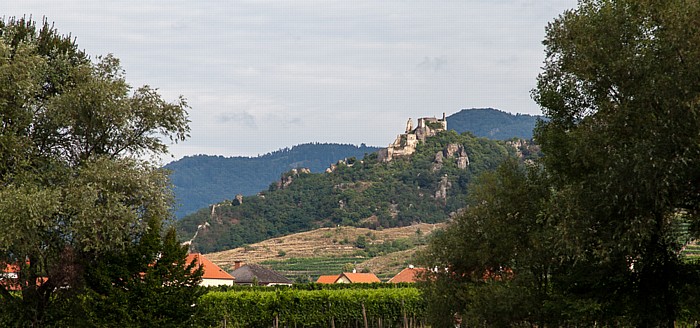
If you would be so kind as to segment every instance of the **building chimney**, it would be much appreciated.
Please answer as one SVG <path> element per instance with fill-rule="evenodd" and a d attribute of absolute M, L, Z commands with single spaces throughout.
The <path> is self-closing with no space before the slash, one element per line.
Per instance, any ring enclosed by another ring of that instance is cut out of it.
<path fill-rule="evenodd" d="M 246 264 L 243 261 L 239 260 L 235 261 L 234 260 L 234 265 L 233 270 L 236 270 Z"/>

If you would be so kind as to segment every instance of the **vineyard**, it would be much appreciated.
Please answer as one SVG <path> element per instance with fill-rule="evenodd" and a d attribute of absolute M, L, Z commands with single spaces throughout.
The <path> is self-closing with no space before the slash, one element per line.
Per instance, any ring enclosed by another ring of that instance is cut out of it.
<path fill-rule="evenodd" d="M 306 290 L 288 289 L 212 292 L 205 295 L 200 299 L 199 305 L 198 325 L 204 327 L 330 327 L 338 328 L 353 327 L 379 328 L 400 327 L 425 327 L 425 303 L 418 289 L 409 287 L 403 288 L 360 289 L 336 289 Z"/>
<path fill-rule="evenodd" d="M 682 252 L 685 257 L 690 260 L 696 260 L 700 259 L 700 245 L 698 245 L 697 242 L 693 243 L 692 243 L 685 246 Z"/>
<path fill-rule="evenodd" d="M 387 280 L 410 264 L 414 264 L 412 260 L 413 252 L 422 246 L 433 231 L 441 228 L 444 224 L 427 224 L 423 223 L 405 227 L 374 230 L 364 228 L 348 227 L 325 228 L 279 237 L 221 252 L 205 254 L 209 259 L 226 270 L 231 270 L 235 261 L 260 264 L 279 272 L 296 282 L 314 281 L 320 275 L 339 274 L 345 264 L 352 264 L 359 271 L 365 269 L 377 275 L 380 279 Z"/>
<path fill-rule="evenodd" d="M 338 273 L 342 272 L 343 266 L 349 263 L 353 264 L 365 261 L 368 258 L 360 256 L 350 256 L 346 257 L 326 257 L 304 258 L 292 258 L 280 260 L 269 260 L 259 263 L 274 270 L 295 281 L 302 281 L 308 277 L 314 280 L 319 276 L 330 273 Z"/>

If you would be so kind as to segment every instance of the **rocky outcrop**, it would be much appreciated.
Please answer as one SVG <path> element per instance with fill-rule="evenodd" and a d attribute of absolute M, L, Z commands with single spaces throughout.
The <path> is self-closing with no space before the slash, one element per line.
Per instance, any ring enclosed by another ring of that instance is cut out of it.
<path fill-rule="evenodd" d="M 462 169 L 466 169 L 470 162 L 464 145 L 460 144 L 448 144 L 444 150 L 435 154 L 435 156 L 431 170 L 435 171 L 439 171 L 442 167 L 446 158 L 454 158 L 456 164 L 458 168 Z"/>
<path fill-rule="evenodd" d="M 432 171 L 438 171 L 442 168 L 444 159 L 443 152 L 436 152 L 432 167 L 431 168 Z"/>
<path fill-rule="evenodd" d="M 298 176 L 301 174 L 309 174 L 311 173 L 309 169 L 307 168 L 301 168 L 299 169 L 293 169 L 291 170 L 287 173 L 282 175 L 281 179 L 277 183 L 276 185 L 278 189 L 284 189 L 290 185 L 294 181 L 294 177 Z"/>
<path fill-rule="evenodd" d="M 535 144 L 531 141 L 526 140 L 522 139 L 512 139 L 514 140 L 507 141 L 506 145 L 514 148 L 516 152 L 516 156 L 522 161 L 528 162 L 532 160 L 541 156 L 540 152 L 541 152 L 540 146 Z"/>
<path fill-rule="evenodd" d="M 437 187 L 435 194 L 435 199 L 440 200 L 441 200 L 446 203 L 447 193 L 449 189 L 450 189 L 452 185 L 450 181 L 449 180 L 447 175 L 444 175 Z"/>

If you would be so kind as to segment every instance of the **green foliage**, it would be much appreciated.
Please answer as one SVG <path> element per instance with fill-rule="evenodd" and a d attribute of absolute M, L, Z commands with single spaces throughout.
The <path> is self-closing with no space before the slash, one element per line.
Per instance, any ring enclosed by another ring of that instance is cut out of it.
<path fill-rule="evenodd" d="M 164 167 L 172 172 L 170 176 L 173 184 L 176 201 L 175 216 L 179 218 L 211 204 L 233 199 L 237 194 L 252 195 L 264 190 L 283 173 L 295 168 L 308 168 L 312 172 L 323 172 L 331 165 L 342 159 L 362 156 L 377 151 L 376 147 L 323 143 L 309 143 L 282 149 L 257 157 L 228 157 L 204 155 L 189 156 L 168 164 Z"/>
<path fill-rule="evenodd" d="M 686 282 L 687 263 L 682 263 L 678 255 L 682 246 L 674 234 L 675 216 L 684 215 L 690 222 L 697 222 L 700 205 L 700 142 L 700 110 L 697 105 L 700 94 L 699 30 L 686 28 L 700 15 L 700 6 L 697 2 L 677 1 L 582 1 L 575 11 L 567 12 L 549 26 L 545 42 L 548 58 L 533 95 L 551 121 L 538 127 L 536 134 L 545 155 L 545 166 L 557 179 L 559 216 L 563 223 L 562 230 L 573 232 L 566 236 L 567 246 L 577 260 L 571 269 L 576 281 L 586 276 L 597 278 L 588 285 L 585 296 L 578 290 L 569 290 L 583 298 L 600 302 L 611 315 L 628 317 L 634 325 L 669 325 L 678 316 L 680 291 Z M 610 290 L 617 290 L 612 301 Z"/>
<path fill-rule="evenodd" d="M 126 252 L 148 231 L 150 222 L 157 222 L 157 231 L 148 232 L 160 234 L 160 222 L 168 218 L 172 201 L 165 173 L 142 158 L 167 152 L 167 145 L 161 140 L 182 141 L 187 135 L 186 102 L 181 98 L 173 103 L 166 102 L 150 87 L 132 89 L 126 82 L 117 58 L 109 56 L 91 62 L 70 37 L 61 35 L 46 22 L 38 26 L 30 20 L 9 18 L 0 22 L 0 220 L 0 266 L 15 265 L 19 266 L 19 278 L 0 286 L 0 297 L 4 307 L 15 310 L 0 320 L 6 325 L 47 326 L 51 325 L 64 326 L 78 316 L 76 302 L 84 298 L 90 287 L 85 278 L 92 266 L 115 254 Z M 21 292 L 9 292 L 8 287 L 21 288 Z"/>
<path fill-rule="evenodd" d="M 154 221 L 145 235 L 141 237 L 138 243 L 132 245 L 124 252 L 107 254 L 105 258 L 95 260 L 87 266 L 86 281 L 89 291 L 79 304 L 85 314 L 73 320 L 73 324 L 92 326 L 150 327 L 154 325 L 168 327 L 179 327 L 187 324 L 196 310 L 195 306 L 197 299 L 206 291 L 199 285 L 203 271 L 196 262 L 186 263 L 187 247 L 181 246 L 177 240 L 175 231 L 171 226 L 165 236 L 161 237 L 159 223 Z"/>
<path fill-rule="evenodd" d="M 279 184 L 270 185 L 270 190 L 259 196 L 245 197 L 243 204 L 237 206 L 225 205 L 217 206 L 213 217 L 211 209 L 203 209 L 178 221 L 178 228 L 181 236 L 193 236 L 198 225 L 208 221 L 213 227 L 199 233 L 195 242 L 197 249 L 203 253 L 228 249 L 282 235 L 327 226 L 349 225 L 372 228 L 404 226 L 419 222 L 435 223 L 444 221 L 453 213 L 464 207 L 468 187 L 473 175 L 492 169 L 515 151 L 503 143 L 475 137 L 468 134 L 459 135 L 452 131 L 446 131 L 426 140 L 411 157 L 394 159 L 390 162 L 380 162 L 374 157 L 367 157 L 350 165 L 339 165 L 334 172 L 317 174 L 295 173 L 286 173 Z M 462 145 L 469 156 L 470 164 L 465 170 L 457 167 L 455 158 L 446 158 L 441 166 L 435 166 L 436 153 L 444 151 L 449 144 Z M 451 185 L 444 200 L 434 198 L 440 182 L 446 174 Z"/>
<path fill-rule="evenodd" d="M 698 278 L 698 263 L 684 259 L 681 251 L 690 238 L 698 235 L 700 204 L 700 108 L 697 103 L 700 98 L 700 31 L 696 27 L 700 3 L 691 1 L 582 0 L 576 9 L 564 13 L 547 27 L 545 66 L 533 95 L 549 120 L 540 122 L 534 134 L 544 154 L 539 168 L 521 173 L 514 167 L 487 176 L 477 190 L 474 205 L 431 245 L 424 261 L 450 270 L 436 274 L 436 286 L 429 286 L 430 297 L 438 297 L 439 283 L 456 285 L 457 297 L 449 299 L 470 324 L 492 326 L 515 325 L 557 326 L 578 325 L 672 327 L 677 319 L 697 320 Z"/>
<path fill-rule="evenodd" d="M 359 237 L 358 235 L 355 241 L 354 246 L 358 248 L 363 249 L 367 247 L 367 241 L 365 236 L 360 235 Z"/>
<path fill-rule="evenodd" d="M 230 286 L 226 285 L 218 286 L 210 286 L 205 288 L 209 292 L 215 291 L 219 292 L 238 291 L 263 291 L 286 290 L 328 290 L 351 289 L 374 289 L 397 288 L 415 288 L 415 284 L 411 283 L 387 283 L 377 282 L 371 283 L 331 284 L 308 282 L 291 284 L 291 286 L 287 285 L 261 286 L 234 285 Z"/>
<path fill-rule="evenodd" d="M 281 326 L 316 327 L 352 327 L 363 324 L 365 314 L 371 327 L 385 326 L 389 327 L 402 325 L 405 319 L 408 325 L 410 320 L 415 326 L 423 320 L 425 304 L 417 288 L 387 288 L 383 289 L 299 290 L 283 289 L 264 291 L 210 292 L 200 298 L 197 317 L 201 319 L 200 325 L 212 327 L 221 325 L 223 322 L 234 327 L 265 327 L 274 326 L 275 321 Z"/>
<path fill-rule="evenodd" d="M 563 309 L 546 307 L 553 300 L 551 278 L 556 269 L 562 265 L 556 246 L 559 238 L 553 228 L 554 223 L 540 212 L 549 195 L 548 183 L 540 168 L 534 166 L 526 168 L 514 160 L 509 160 L 500 166 L 495 172 L 482 174 L 470 195 L 470 206 L 443 231 L 435 233 L 428 247 L 419 256 L 426 267 L 441 268 L 439 272 L 429 274 L 434 278 L 423 284 L 431 304 L 445 304 L 445 308 L 429 308 L 431 322 L 436 325 L 444 324 L 444 317 L 449 311 L 461 313 L 464 322 L 471 325 L 503 326 L 509 324 L 535 323 L 540 326 L 562 324 L 559 317 Z M 457 293 L 445 294 L 444 290 L 453 290 Z"/>

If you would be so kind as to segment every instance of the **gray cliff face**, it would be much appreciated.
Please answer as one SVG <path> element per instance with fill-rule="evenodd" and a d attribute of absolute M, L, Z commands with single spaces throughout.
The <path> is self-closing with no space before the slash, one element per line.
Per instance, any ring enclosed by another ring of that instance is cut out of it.
<path fill-rule="evenodd" d="M 446 201 L 447 197 L 447 191 L 451 188 L 452 184 L 449 180 L 447 175 L 444 175 L 441 180 L 439 184 L 435 193 L 435 197 L 437 200 L 441 200 Z"/>
<path fill-rule="evenodd" d="M 431 168 L 432 171 L 438 171 L 442 168 L 444 159 L 443 152 L 436 152 L 434 162 Z"/>
<path fill-rule="evenodd" d="M 470 162 L 465 148 L 462 144 L 448 144 L 443 151 L 436 153 L 434 161 L 432 168 L 433 171 L 437 171 L 441 169 L 443 165 L 445 160 L 449 158 L 454 158 L 456 165 L 461 169 L 466 169 L 469 165 Z"/>

